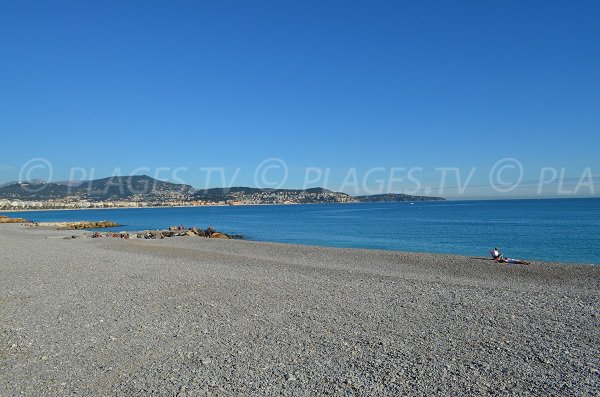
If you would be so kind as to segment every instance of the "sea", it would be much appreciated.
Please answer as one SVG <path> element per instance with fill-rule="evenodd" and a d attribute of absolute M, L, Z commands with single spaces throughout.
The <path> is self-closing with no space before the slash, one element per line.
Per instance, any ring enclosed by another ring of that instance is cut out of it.
<path fill-rule="evenodd" d="M 456 254 L 486 258 L 491 247 L 499 247 L 506 256 L 514 258 L 592 264 L 600 264 L 600 198 L 581 199 L 550 199 L 376 203 L 366 203 L 190 207 L 30 211 L 22 212 L 20 216 L 36 221 L 110 220 L 122 224 L 115 231 L 131 231 L 166 228 L 181 225 L 205 228 L 212 224 L 219 231 L 240 235 L 249 240 L 339 247 Z M 3 215 L 16 216 L 15 211 Z"/>

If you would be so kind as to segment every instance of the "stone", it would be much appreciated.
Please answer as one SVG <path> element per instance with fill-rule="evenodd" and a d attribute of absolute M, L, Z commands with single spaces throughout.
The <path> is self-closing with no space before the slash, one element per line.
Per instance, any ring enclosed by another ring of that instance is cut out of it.
<path fill-rule="evenodd" d="M 210 238 L 223 239 L 230 239 L 231 237 L 224 233 L 216 232 L 210 235 Z"/>
<path fill-rule="evenodd" d="M 201 229 L 196 229 L 196 232 L 198 236 L 203 237 L 207 237 L 207 234 L 205 230 Z"/>
<path fill-rule="evenodd" d="M 155 239 L 163 239 L 164 237 L 163 233 L 160 231 L 150 231 L 149 234 L 150 234 L 150 238 Z"/>
<path fill-rule="evenodd" d="M 205 358 L 201 360 L 201 362 L 203 365 L 207 365 L 212 363 L 212 360 L 209 358 Z"/>

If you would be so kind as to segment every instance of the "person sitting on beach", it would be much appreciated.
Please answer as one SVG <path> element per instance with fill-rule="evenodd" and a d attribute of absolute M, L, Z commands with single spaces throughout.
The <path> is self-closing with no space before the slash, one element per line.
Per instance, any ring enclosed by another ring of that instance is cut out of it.
<path fill-rule="evenodd" d="M 490 253 L 493 259 L 493 260 L 497 261 L 503 258 L 503 256 L 497 247 L 493 248 L 495 249 L 490 250 Z"/>
<path fill-rule="evenodd" d="M 215 231 L 214 227 L 211 225 L 206 229 L 206 233 L 207 237 L 210 237 Z"/>
<path fill-rule="evenodd" d="M 495 247 L 495 248 L 489 251 L 494 261 L 501 263 L 512 264 L 522 264 L 527 265 L 531 264 L 531 262 L 515 259 L 510 258 L 506 257 L 501 253 L 497 247 Z"/>

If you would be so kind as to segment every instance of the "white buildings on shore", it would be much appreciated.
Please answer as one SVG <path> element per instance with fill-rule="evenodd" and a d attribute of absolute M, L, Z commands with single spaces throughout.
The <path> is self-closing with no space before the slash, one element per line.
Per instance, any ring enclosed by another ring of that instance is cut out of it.
<path fill-rule="evenodd" d="M 80 201 L 49 200 L 41 201 L 16 200 L 0 199 L 0 210 L 19 210 L 52 209 L 76 209 L 99 208 L 112 208 L 135 207 L 146 207 L 152 204 L 145 202 L 113 201 L 105 201 L 93 202 L 84 200 Z"/>
<path fill-rule="evenodd" d="M 179 206 L 251 205 L 264 204 L 294 204 L 317 203 L 342 203 L 356 201 L 353 197 L 347 194 L 324 191 L 281 190 L 275 191 L 232 192 L 220 195 L 189 197 L 180 195 L 170 192 L 166 192 L 150 198 L 140 195 L 131 197 L 127 200 L 116 200 L 94 201 L 87 198 L 72 196 L 42 200 L 0 199 L 0 210 L 23 210 L 66 209 L 107 208 L 128 208 L 158 206 L 174 207 Z"/>

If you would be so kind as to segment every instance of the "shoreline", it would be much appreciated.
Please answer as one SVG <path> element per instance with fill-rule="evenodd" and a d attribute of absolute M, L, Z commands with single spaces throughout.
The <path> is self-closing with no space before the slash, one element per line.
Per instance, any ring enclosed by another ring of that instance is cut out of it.
<path fill-rule="evenodd" d="M 264 246 L 276 247 L 284 249 L 311 250 L 319 250 L 345 253 L 349 255 L 355 254 L 393 256 L 434 258 L 439 261 L 447 258 L 472 263 L 484 264 L 501 268 L 519 268 L 526 269 L 530 268 L 559 267 L 565 270 L 580 268 L 596 268 L 600 277 L 600 265 L 580 262 L 551 261 L 547 260 L 524 258 L 532 262 L 528 264 L 512 264 L 495 262 L 491 257 L 483 255 L 479 256 L 450 253 L 443 253 L 420 251 L 408 251 L 368 248 L 354 247 L 343 247 L 313 244 L 306 244 L 256 240 L 240 238 L 235 234 L 236 238 L 229 237 L 226 241 L 246 243 L 259 247 Z M 27 232 L 31 231 L 33 235 L 41 234 L 50 239 L 65 239 L 69 238 L 76 239 L 91 239 L 91 235 L 95 234 L 93 230 L 72 228 L 72 229 L 60 228 L 61 224 L 70 222 L 53 222 L 49 225 L 41 221 L 37 227 L 26 223 L 10 223 L 0 224 L 0 234 L 6 230 L 1 229 L 5 224 L 7 228 L 18 228 Z M 212 240 L 203 236 L 186 236 L 182 235 L 175 237 L 166 237 L 162 239 L 150 239 L 132 238 L 128 240 L 117 237 L 101 237 L 96 239 L 107 241 L 123 241 L 124 244 L 136 242 L 169 246 L 175 246 L 193 244 L 198 241 Z M 131 234 L 158 231 L 167 231 L 168 229 L 126 231 L 106 230 L 99 233 L 113 234 L 117 235 L 123 232 Z M 225 234 L 216 230 L 215 234 Z M 597 280 L 600 288 L 600 279 Z"/>
<path fill-rule="evenodd" d="M 391 203 L 400 204 L 413 204 L 417 202 L 442 202 L 439 200 L 425 200 L 421 201 L 402 201 L 388 202 L 384 201 L 380 202 L 364 202 L 360 201 L 338 202 L 306 203 L 260 203 L 238 204 L 218 204 L 196 205 L 166 206 L 149 206 L 141 207 L 137 206 L 133 207 L 128 207 L 124 206 L 118 207 L 94 208 L 60 208 L 36 209 L 0 210 L 0 213 L 29 212 L 62 211 L 85 210 L 101 210 L 124 209 L 150 209 L 173 208 L 202 208 L 206 207 L 210 208 L 217 207 L 236 207 L 259 206 L 301 206 L 339 204 L 371 204 L 378 203 L 387 204 Z M 450 200 L 442 200 L 446 202 Z"/>
<path fill-rule="evenodd" d="M 129 240 L 118 238 L 107 237 L 95 239 L 89 238 L 93 232 L 86 229 L 63 229 L 42 224 L 35 227 L 25 223 L 2 223 L 0 227 L 0 235 L 17 231 L 20 236 L 27 240 L 38 237 L 50 240 L 102 241 L 105 249 L 111 246 L 121 249 L 127 245 L 153 247 L 157 249 L 163 247 L 169 250 L 186 249 L 202 244 L 225 244 L 220 248 L 238 248 L 235 244 L 247 245 L 259 250 L 263 248 L 269 248 L 295 251 L 299 252 L 306 251 L 321 252 L 327 254 L 364 257 L 377 256 L 417 259 L 419 261 L 430 261 L 441 264 L 438 270 L 446 270 L 442 264 L 445 260 L 485 266 L 486 269 L 516 269 L 526 273 L 530 269 L 537 271 L 554 270 L 559 269 L 566 272 L 577 271 L 589 271 L 599 277 L 594 280 L 600 289 L 600 266 L 594 264 L 539 260 L 533 259 L 531 264 L 511 264 L 494 262 L 491 257 L 466 255 L 449 253 L 443 253 L 378 249 L 354 247 L 341 247 L 256 240 L 232 238 L 226 240 L 205 238 L 201 236 L 183 236 L 160 239 L 133 239 Z M 106 233 L 116 233 L 120 232 L 107 230 Z M 140 233 L 145 231 L 137 231 L 129 233 Z"/>
<path fill-rule="evenodd" d="M 131 209 L 150 209 L 173 208 L 201 208 L 206 207 L 210 208 L 217 207 L 234 207 L 257 206 L 279 206 L 302 205 L 336 204 L 362 204 L 362 202 L 349 202 L 329 203 L 323 202 L 325 203 L 274 203 L 252 204 L 215 204 L 195 206 L 194 205 L 172 206 L 156 206 L 134 207 L 124 207 L 90 208 L 61 208 L 39 209 L 4 210 L 1 210 L 0 213 L 29 212 L 61 211 L 86 210 L 96 210 Z"/>
<path fill-rule="evenodd" d="M 332 245 L 320 244 L 281 242 L 269 240 L 254 240 L 250 238 L 243 237 L 239 234 L 233 232 L 234 239 L 242 239 L 246 241 L 253 241 L 259 243 L 268 243 L 292 245 L 311 247 L 350 249 L 416 254 L 439 255 L 448 255 L 460 257 L 476 257 L 476 255 L 470 255 L 458 253 L 444 252 L 414 251 L 390 249 L 377 249 L 361 247 L 343 247 Z M 162 229 L 152 229 L 134 230 L 122 229 L 128 225 L 117 225 L 115 226 L 103 226 L 100 228 L 93 228 L 89 230 L 81 227 L 77 228 L 91 234 L 95 231 L 103 230 L 104 233 L 112 233 L 117 234 L 121 233 L 134 234 L 139 234 L 154 231 L 168 230 L 172 225 L 162 227 Z M 33 221 L 29 224 L 25 223 L 20 225 L 27 225 L 33 228 L 47 229 L 51 230 L 55 227 L 65 226 L 67 224 L 97 222 L 108 222 L 105 220 L 99 221 L 80 220 L 76 221 Z M 544 263 L 554 263 L 575 266 L 600 266 L 600 263 L 595 263 L 576 261 L 549 260 L 532 258 L 518 258 L 529 262 Z M 155 208 L 178 208 L 176 207 L 152 207 Z M 232 233 L 223 233 L 219 232 L 219 234 L 229 235 Z M 490 256 L 483 255 L 486 259 L 490 259 Z M 196 227 L 190 227 L 189 230 L 196 229 Z M 73 228 L 64 230 L 77 230 Z M 279 205 L 277 204 L 265 204 L 268 205 Z M 13 224 L 21 224 L 19 223 L 10 223 Z"/>

